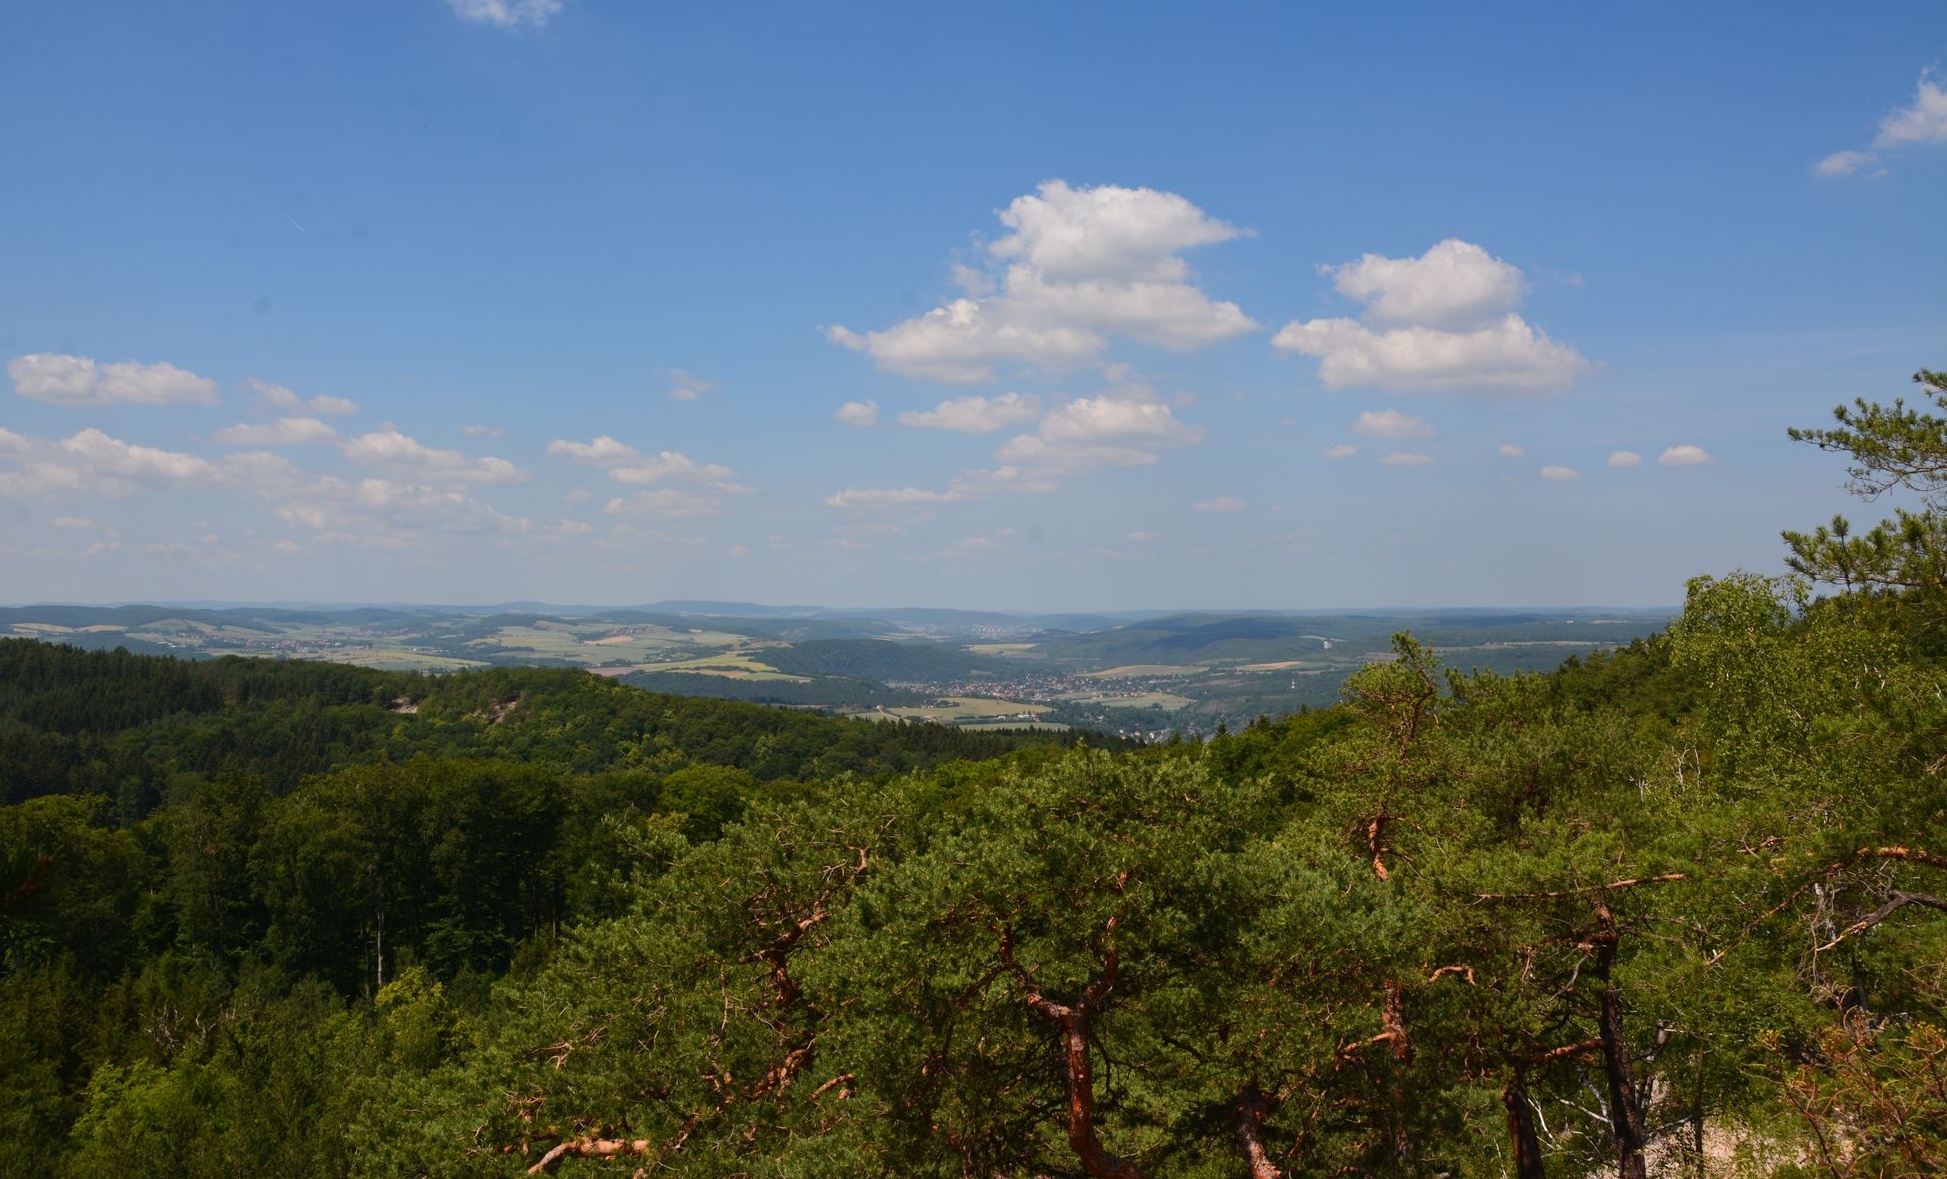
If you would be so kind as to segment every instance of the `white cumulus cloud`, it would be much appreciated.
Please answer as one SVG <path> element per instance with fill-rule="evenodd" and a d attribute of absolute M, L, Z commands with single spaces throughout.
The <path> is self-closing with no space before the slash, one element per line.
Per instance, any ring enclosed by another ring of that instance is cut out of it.
<path fill-rule="evenodd" d="M 1520 269 L 1492 256 L 1480 246 L 1453 238 L 1440 242 L 1418 258 L 1393 259 L 1369 253 L 1354 262 L 1320 268 L 1321 273 L 1334 279 L 1335 288 L 1348 298 L 1366 304 L 1366 318 L 1373 323 L 1465 329 L 1513 309 L 1520 301 L 1527 285 Z"/>
<path fill-rule="evenodd" d="M 1355 445 L 1339 443 L 1318 451 L 1322 456 L 1331 459 L 1336 459 L 1354 456 L 1359 453 L 1359 448 Z"/>
<path fill-rule="evenodd" d="M 641 458 L 641 452 L 608 436 L 599 436 L 588 443 L 581 443 L 568 440 L 553 440 L 546 448 L 546 454 L 600 466 L 616 465 Z"/>
<path fill-rule="evenodd" d="M 1661 465 L 1670 466 L 1691 466 L 1712 464 L 1715 460 L 1709 453 L 1699 446 L 1688 444 L 1682 444 L 1667 448 L 1661 453 L 1658 460 Z"/>
<path fill-rule="evenodd" d="M 1234 303 L 1211 300 L 1197 285 L 1180 251 L 1233 239 L 1247 232 L 1213 217 L 1177 194 L 1111 185 L 1078 188 L 1055 179 L 1018 198 L 997 215 L 1011 232 L 988 246 L 990 268 L 960 267 L 957 278 L 967 294 L 927 313 L 881 330 L 860 334 L 840 325 L 825 329 L 830 341 L 866 353 L 885 370 L 950 383 L 978 383 L 992 378 L 995 364 L 1012 361 L 1058 370 L 1096 359 L 1115 335 L 1176 350 L 1188 350 L 1258 329 Z"/>
<path fill-rule="evenodd" d="M 0 429 L 0 457 L 9 469 L 0 469 L 0 496 L 48 496 L 88 494 L 118 499 L 142 490 L 216 485 L 223 478 L 223 470 L 202 456 L 131 444 L 91 427 L 59 441 L 32 439 Z"/>
<path fill-rule="evenodd" d="M 652 456 L 643 456 L 640 461 L 609 467 L 608 472 L 610 479 L 626 484 L 641 485 L 680 482 L 708 486 L 739 493 L 749 490 L 736 483 L 737 474 L 733 469 L 723 465 L 698 462 L 679 452 L 664 451 Z"/>
<path fill-rule="evenodd" d="M 831 507 L 915 513 L 940 504 L 979 499 L 998 492 L 1048 492 L 1057 490 L 1059 477 L 1107 467 L 1135 467 L 1156 463 L 1163 449 L 1196 444 L 1206 436 L 1202 427 L 1179 420 L 1170 406 L 1145 387 L 1131 385 L 1092 397 L 1076 398 L 1046 411 L 1034 431 L 1009 438 L 994 450 L 995 468 L 965 471 L 944 490 L 847 488 L 826 498 Z"/>
<path fill-rule="evenodd" d="M 1159 448 L 1192 445 L 1204 439 L 1204 429 L 1177 419 L 1170 407 L 1142 389 L 1074 399 L 1046 413 L 1035 432 L 1014 437 L 996 449 L 995 458 L 1003 467 L 992 473 L 1006 481 L 1073 473 L 1104 466 L 1141 466 L 1157 462 Z"/>
<path fill-rule="evenodd" d="M 1422 419 L 1404 414 L 1392 408 L 1381 411 L 1369 411 L 1361 413 L 1351 425 L 1355 433 L 1372 436 L 1398 438 L 1435 436 L 1435 430 Z"/>
<path fill-rule="evenodd" d="M 245 380 L 243 385 L 251 391 L 261 407 L 290 416 L 300 416 L 310 414 L 341 415 L 355 413 L 360 409 L 356 402 L 346 398 L 328 395 L 318 395 L 306 400 L 287 387 L 252 377 Z"/>
<path fill-rule="evenodd" d="M 989 433 L 1011 426 L 1033 421 L 1042 414 L 1042 403 L 1036 395 L 1011 392 L 994 398 L 972 395 L 941 401 L 933 410 L 901 412 L 898 417 L 899 424 L 906 427 L 940 429 L 980 434 Z"/>
<path fill-rule="evenodd" d="M 876 402 L 868 400 L 847 402 L 840 406 L 833 414 L 834 419 L 843 424 L 861 428 L 870 428 L 878 425 L 878 408 Z"/>
<path fill-rule="evenodd" d="M 419 482 L 381 478 L 347 480 L 333 476 L 294 478 L 289 484 L 275 481 L 278 472 L 267 468 L 263 473 L 267 481 L 257 492 L 276 503 L 275 514 L 287 526 L 309 530 L 316 544 L 395 550 L 417 549 L 452 544 L 464 536 L 485 534 L 505 538 L 535 531 L 530 519 L 506 513 L 454 486 L 436 487 Z"/>
<path fill-rule="evenodd" d="M 1241 499 L 1225 496 L 1221 496 L 1209 501 L 1200 501 L 1193 503 L 1193 509 L 1202 512 L 1235 512 L 1244 510 L 1246 505 Z"/>
<path fill-rule="evenodd" d="M 397 477 L 423 483 L 478 484 L 504 484 L 520 482 L 527 478 L 527 473 L 508 460 L 496 457 L 470 458 L 458 452 L 428 447 L 395 429 L 367 433 L 346 441 L 339 447 L 344 456 L 356 464 L 385 470 Z"/>
<path fill-rule="evenodd" d="M 719 515 L 726 508 L 729 496 L 749 494 L 752 489 L 737 482 L 737 471 L 727 466 L 697 461 L 680 452 L 666 450 L 650 456 L 605 434 L 586 443 L 555 439 L 546 449 L 548 454 L 603 468 L 612 481 L 641 489 L 628 496 L 610 498 L 603 509 L 610 516 L 682 519 Z"/>
<path fill-rule="evenodd" d="M 1612 468 L 1626 468 L 1640 465 L 1643 457 L 1638 453 L 1626 450 L 1616 450 L 1609 455 L 1606 461 L 1606 465 Z"/>
<path fill-rule="evenodd" d="M 1497 453 L 1503 457 L 1515 458 L 1526 457 L 1526 449 L 1514 444 L 1502 444 L 1498 449 Z"/>
<path fill-rule="evenodd" d="M 1537 393 L 1565 390 L 1587 366 L 1586 360 L 1571 346 L 1555 342 L 1514 314 L 1469 332 L 1450 332 L 1416 326 L 1378 331 L 1347 317 L 1288 324 L 1272 341 L 1278 349 L 1320 358 L 1320 379 L 1329 388 L 1365 387 L 1393 391 L 1459 391 Z"/>
<path fill-rule="evenodd" d="M 1395 451 L 1387 454 L 1381 461 L 1383 465 L 1392 466 L 1421 466 L 1434 464 L 1435 460 L 1431 456 L 1421 453 Z"/>
<path fill-rule="evenodd" d="M 7 369 L 18 395 L 55 404 L 78 406 L 97 406 L 118 403 L 146 405 L 189 404 L 217 404 L 216 382 L 166 363 L 145 364 L 133 361 L 100 363 L 90 358 L 38 352 L 13 359 Z"/>
<path fill-rule="evenodd" d="M 1548 465 L 1541 468 L 1540 474 L 1543 479 L 1553 481 L 1573 481 L 1580 478 L 1580 472 L 1573 468 L 1559 465 Z"/>
<path fill-rule="evenodd" d="M 1444 391 L 1542 393 L 1567 389 L 1589 363 L 1572 347 L 1552 340 L 1513 311 L 1526 288 L 1520 271 L 1475 245 L 1450 238 L 1418 258 L 1392 259 L 1370 254 L 1353 263 L 1324 268 L 1342 293 L 1366 303 L 1361 319 L 1325 318 L 1288 323 L 1272 340 L 1276 350 L 1319 358 L 1320 379 L 1329 389 L 1356 387 L 1404 391 Z"/>

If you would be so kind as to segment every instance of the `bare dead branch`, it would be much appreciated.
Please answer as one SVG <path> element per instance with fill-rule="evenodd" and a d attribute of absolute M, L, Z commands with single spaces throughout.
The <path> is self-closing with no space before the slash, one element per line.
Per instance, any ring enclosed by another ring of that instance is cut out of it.
<path fill-rule="evenodd" d="M 1857 858 L 1866 859 L 1889 859 L 1920 864 L 1941 869 L 1947 869 L 1947 856 L 1940 855 L 1904 846 L 1862 847 L 1856 854 Z"/>
<path fill-rule="evenodd" d="M 847 1072 L 834 1077 L 819 1086 L 812 1094 L 812 1099 L 816 1100 L 835 1087 L 839 1088 L 839 1094 L 841 1101 L 850 1095 L 850 1089 L 843 1086 L 849 1086 L 855 1079 L 854 1074 Z"/>
<path fill-rule="evenodd" d="M 1947 902 L 1931 895 L 1895 890 L 1881 907 L 1843 931 L 1826 944 L 1818 947 L 1817 952 L 1823 953 L 1832 949 L 1850 937 L 1874 928 L 1900 909 L 1912 904 L 1947 912 Z"/>
<path fill-rule="evenodd" d="M 645 1139 L 634 1140 L 587 1138 L 565 1141 L 550 1149 L 541 1159 L 527 1170 L 526 1174 L 539 1174 L 552 1171 L 565 1158 L 615 1158 L 649 1153 L 650 1143 Z"/>
<path fill-rule="evenodd" d="M 1602 1049 L 1604 1042 L 1600 1039 L 1592 1039 L 1578 1043 L 1561 1046 L 1547 1050 L 1527 1059 L 1524 1063 L 1525 1067 L 1532 1068 L 1570 1057 L 1585 1055 Z"/>

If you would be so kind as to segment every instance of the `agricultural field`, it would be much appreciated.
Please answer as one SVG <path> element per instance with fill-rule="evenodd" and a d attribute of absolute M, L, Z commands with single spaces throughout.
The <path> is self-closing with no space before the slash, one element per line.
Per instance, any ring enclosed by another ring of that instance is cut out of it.
<path fill-rule="evenodd" d="M 925 705 L 888 708 L 872 710 L 873 715 L 954 725 L 986 724 L 991 727 L 1003 721 L 1036 722 L 1051 710 L 1028 702 L 981 697 L 956 696 L 941 698 Z"/>

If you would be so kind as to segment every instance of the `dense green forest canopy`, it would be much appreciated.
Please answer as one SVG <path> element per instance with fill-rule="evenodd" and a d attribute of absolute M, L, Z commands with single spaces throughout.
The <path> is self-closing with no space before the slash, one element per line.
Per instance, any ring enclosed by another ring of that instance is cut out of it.
<path fill-rule="evenodd" d="M 1911 491 L 1919 504 L 1861 536 L 1842 521 L 1786 538 L 1797 577 L 1701 576 L 1668 632 L 1542 675 L 1456 674 L 1409 636 L 1346 683 L 1343 703 L 1194 742 L 1122 750 L 855 722 L 639 692 L 576 672 L 495 671 L 437 679 L 234 659 L 200 665 L 0 642 L 0 971 L 0 1063 L 7 1083 L 0 1172 L 25 1175 L 467 1175 L 559 1172 L 717 1176 L 1163 1176 L 1924 1175 L 1947 1169 L 1947 791 L 1940 494 L 1947 486 L 1947 418 L 1864 401 L 1802 439 L 1849 456 L 1860 492 Z M 1919 374 L 1927 398 L 1947 411 L 1939 375 Z"/>

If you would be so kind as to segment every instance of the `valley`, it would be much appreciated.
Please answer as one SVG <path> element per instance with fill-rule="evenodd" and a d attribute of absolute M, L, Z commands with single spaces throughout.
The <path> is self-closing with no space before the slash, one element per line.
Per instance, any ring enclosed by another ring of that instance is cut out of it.
<path fill-rule="evenodd" d="M 1178 732 L 1190 736 L 1336 702 L 1343 679 L 1369 663 L 1389 659 L 1393 634 L 1408 630 L 1459 671 L 1547 671 L 1569 658 L 1616 648 L 1662 629 L 1672 610 L 1508 610 L 1022 614 L 934 609 L 842 610 L 685 601 L 614 609 L 413 607 L 291 608 L 256 606 L 29 606 L 0 609 L 0 634 L 106 649 L 201 659 L 235 655 L 314 660 L 434 674 L 497 666 L 575 667 L 652 690 L 878 719 L 901 719 L 977 728 L 1080 728 L 1153 742 Z"/>

